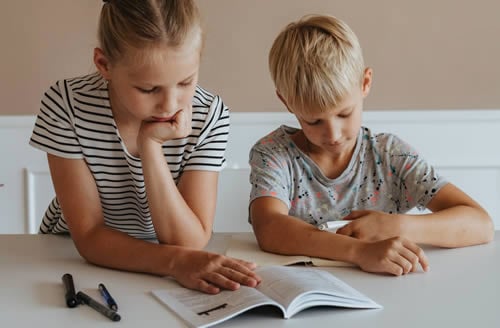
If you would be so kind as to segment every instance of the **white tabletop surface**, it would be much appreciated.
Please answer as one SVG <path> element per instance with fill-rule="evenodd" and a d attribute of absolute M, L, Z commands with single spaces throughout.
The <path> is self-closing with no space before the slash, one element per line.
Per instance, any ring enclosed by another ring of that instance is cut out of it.
<path fill-rule="evenodd" d="M 97 327 L 114 325 L 122 327 L 185 327 L 184 323 L 151 295 L 152 289 L 167 288 L 175 283 L 169 279 L 143 274 L 129 273 L 97 267 L 87 263 L 79 256 L 69 237 L 46 235 L 0 235 L 0 327 Z M 455 249 L 426 248 L 430 263 L 430 272 L 419 272 L 397 277 L 366 273 L 356 268 L 331 268 L 327 270 L 385 307 L 380 310 L 352 310 L 324 307 L 305 310 L 290 319 L 282 319 L 280 311 L 267 308 L 253 310 L 223 323 L 216 327 L 364 327 L 478 327 L 500 327 L 500 235 L 497 231 L 495 240 L 491 244 Z M 72 309 L 65 307 L 64 290 L 61 278 L 64 273 L 72 273 L 77 291 L 81 290 L 101 301 L 96 285 L 101 282 L 106 285 L 118 304 L 122 319 L 119 323 L 111 321 L 87 306 L 80 306 Z M 225 234 L 215 234 L 207 249 L 223 253 L 229 236 Z"/>

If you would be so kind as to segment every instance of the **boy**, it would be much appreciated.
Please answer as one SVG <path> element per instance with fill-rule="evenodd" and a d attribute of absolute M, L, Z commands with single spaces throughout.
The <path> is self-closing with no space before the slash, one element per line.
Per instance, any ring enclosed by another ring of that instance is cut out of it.
<path fill-rule="evenodd" d="M 296 116 L 301 129 L 282 126 L 256 143 L 250 154 L 251 177 L 250 219 L 260 247 L 266 251 L 284 254 L 298 254 L 347 261 L 357 265 L 366 271 L 400 275 L 416 270 L 419 263 L 424 271 L 428 270 L 427 258 L 417 242 L 444 247 L 458 247 L 489 242 L 493 237 L 493 225 L 488 213 L 466 194 L 443 178 L 410 146 L 392 134 L 376 134 L 361 125 L 363 100 L 369 93 L 372 82 L 372 69 L 365 67 L 359 42 L 350 28 L 343 22 L 333 17 L 315 15 L 304 17 L 297 22 L 289 24 L 275 40 L 269 55 L 269 64 L 277 95 L 290 112 Z M 317 229 L 316 225 L 330 220 L 350 220 L 349 224 L 333 233 L 326 233 Z M 433 213 L 422 215 L 404 214 L 415 206 L 428 208 Z"/>

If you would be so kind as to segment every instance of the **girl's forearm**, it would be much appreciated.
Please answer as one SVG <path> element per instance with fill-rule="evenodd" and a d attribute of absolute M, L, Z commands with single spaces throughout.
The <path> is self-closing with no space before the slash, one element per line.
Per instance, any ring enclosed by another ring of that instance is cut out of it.
<path fill-rule="evenodd" d="M 200 220 L 188 205 L 179 191 L 166 162 L 162 152 L 161 145 L 157 143 L 150 143 L 143 146 L 141 153 L 141 157 L 146 190 L 151 217 L 158 239 L 161 243 L 198 248 L 203 248 L 209 240 L 211 233 L 211 227 L 204 227 Z"/>
<path fill-rule="evenodd" d="M 76 246 L 81 256 L 89 262 L 99 266 L 128 271 L 146 273 L 162 276 L 169 276 L 172 272 L 172 267 L 176 256 L 180 253 L 176 251 L 179 247 L 160 244 L 134 238 L 124 233 L 105 226 L 99 226 L 90 231 L 79 239 L 73 238 Z"/>

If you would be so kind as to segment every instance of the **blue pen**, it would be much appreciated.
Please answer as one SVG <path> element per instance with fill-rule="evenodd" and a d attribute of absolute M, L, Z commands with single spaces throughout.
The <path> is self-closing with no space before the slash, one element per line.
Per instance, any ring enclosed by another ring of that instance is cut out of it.
<path fill-rule="evenodd" d="M 119 310 L 115 301 L 108 291 L 104 285 L 105 284 L 100 283 L 98 286 L 99 289 L 101 294 L 110 308 L 115 311 Z"/>

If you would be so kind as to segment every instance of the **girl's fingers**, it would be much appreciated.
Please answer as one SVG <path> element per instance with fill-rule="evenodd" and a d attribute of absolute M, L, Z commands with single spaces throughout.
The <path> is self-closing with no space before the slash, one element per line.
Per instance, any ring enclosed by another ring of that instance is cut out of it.
<path fill-rule="evenodd" d="M 194 289 L 196 289 L 202 292 L 209 294 L 216 294 L 220 292 L 220 288 L 217 287 L 205 281 L 206 280 L 199 279 Z"/>
<path fill-rule="evenodd" d="M 234 281 L 226 276 L 221 272 L 211 272 L 207 274 L 206 274 L 204 278 L 207 282 L 212 284 L 218 287 L 229 290 L 237 290 L 240 286 L 239 282 Z"/>
<path fill-rule="evenodd" d="M 245 285 L 253 287 L 260 283 L 261 279 L 253 270 L 256 266 L 256 264 L 251 262 L 247 262 L 242 260 L 235 260 L 237 261 L 232 261 L 226 264 L 225 268 L 230 269 L 229 273 L 230 272 L 238 278 L 236 281 Z M 228 270 L 225 271 L 228 272 Z"/>

